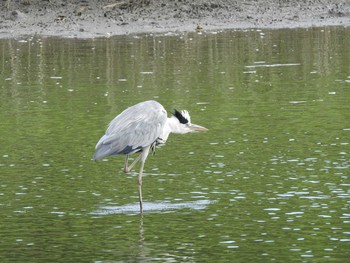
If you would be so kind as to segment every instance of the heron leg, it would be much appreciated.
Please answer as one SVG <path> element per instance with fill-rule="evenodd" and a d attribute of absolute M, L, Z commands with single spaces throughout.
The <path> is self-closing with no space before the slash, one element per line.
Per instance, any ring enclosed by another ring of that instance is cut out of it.
<path fill-rule="evenodd" d="M 140 155 L 136 157 L 134 161 L 132 162 L 130 166 L 128 166 L 128 159 L 129 155 L 126 155 L 125 161 L 124 170 L 125 173 L 129 173 L 136 163 L 140 160 L 141 156 L 141 153 Z"/>
<path fill-rule="evenodd" d="M 142 176 L 145 162 L 147 158 L 150 148 L 150 146 L 148 147 L 143 148 L 143 150 L 140 155 L 139 158 L 141 158 L 140 171 L 139 173 L 137 182 L 138 186 L 139 201 L 140 207 L 140 213 L 143 213 L 143 209 L 142 192 Z"/>
<path fill-rule="evenodd" d="M 128 167 L 128 159 L 129 155 L 126 155 L 125 160 L 124 168 L 124 172 L 127 173 L 129 172 Z"/>
<path fill-rule="evenodd" d="M 140 213 L 143 213 L 143 209 L 142 192 L 142 176 L 144 165 L 144 161 L 142 161 L 140 167 L 140 171 L 139 173 L 137 182 L 138 186 L 139 201 L 140 209 Z"/>

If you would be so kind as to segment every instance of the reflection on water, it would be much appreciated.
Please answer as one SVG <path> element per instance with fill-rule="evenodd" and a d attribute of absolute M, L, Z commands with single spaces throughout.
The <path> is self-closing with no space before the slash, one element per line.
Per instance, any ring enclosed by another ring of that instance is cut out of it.
<path fill-rule="evenodd" d="M 159 202 L 144 202 L 144 208 L 146 213 L 152 212 L 161 213 L 165 213 L 174 212 L 180 209 L 186 209 L 201 210 L 206 208 L 210 204 L 214 203 L 216 202 L 205 200 L 199 200 L 197 201 L 185 202 L 181 203 Z M 101 215 L 118 214 L 122 213 L 131 214 L 140 214 L 139 203 L 135 203 L 133 204 L 128 204 L 120 206 L 103 206 L 98 210 L 91 213 L 91 214 L 96 215 Z"/>
<path fill-rule="evenodd" d="M 349 257 L 350 189 L 349 175 L 350 117 L 349 28 L 324 28 L 281 30 L 258 30 L 158 35 L 123 36 L 114 38 L 82 40 L 33 37 L 0 41 L 0 120 L 1 126 L 0 171 L 1 261 L 34 262 L 79 262 L 84 261 L 107 262 L 115 261 L 228 262 L 234 258 L 239 262 L 259 261 L 298 262 L 346 261 Z M 143 183 L 145 214 L 140 221 L 136 181 L 137 173 L 123 174 L 123 157 L 112 157 L 101 162 L 91 162 L 94 145 L 110 119 L 128 106 L 147 99 L 157 99 L 170 113 L 175 108 L 189 110 L 193 119 L 209 128 L 209 133 L 181 136 L 171 135 L 166 145 L 148 158 Z"/>

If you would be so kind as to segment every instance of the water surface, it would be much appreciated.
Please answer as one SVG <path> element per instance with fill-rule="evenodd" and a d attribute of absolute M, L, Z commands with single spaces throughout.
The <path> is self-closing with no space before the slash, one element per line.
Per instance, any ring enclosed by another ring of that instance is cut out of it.
<path fill-rule="evenodd" d="M 256 30 L 156 35 L 135 35 L 86 40 L 33 37 L 0 41 L 0 108 L 1 147 L 0 152 L 0 260 L 7 262 L 204 262 L 330 262 L 345 262 L 350 257 L 350 199 L 349 161 L 350 125 L 350 55 L 348 51 L 350 32 L 349 28 L 327 27 L 308 29 Z M 174 108 L 190 110 L 193 122 L 209 128 L 207 133 L 181 135 L 171 135 L 166 145 L 147 159 L 143 185 L 145 212 L 142 218 L 138 213 L 136 173 L 123 174 L 123 157 L 113 157 L 96 163 L 91 160 L 95 144 L 112 118 L 128 106 L 147 99 L 157 99 L 170 113 Z"/>

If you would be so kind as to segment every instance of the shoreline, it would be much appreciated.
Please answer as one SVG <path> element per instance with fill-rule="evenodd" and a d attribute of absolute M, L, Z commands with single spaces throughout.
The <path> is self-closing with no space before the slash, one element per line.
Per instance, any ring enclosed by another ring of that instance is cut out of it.
<path fill-rule="evenodd" d="M 53 3 L 49 1 L 29 0 L 11 0 L 0 4 L 0 39 L 11 38 L 18 38 L 28 36 L 54 36 L 66 38 L 85 38 L 108 37 L 119 35 L 150 33 L 165 33 L 194 32 L 199 25 L 204 31 L 221 30 L 230 30 L 261 28 L 270 29 L 320 27 L 327 26 L 350 26 L 350 3 L 346 0 L 317 0 L 297 1 L 293 4 L 280 0 L 263 0 L 258 2 L 254 0 L 243 0 L 239 3 L 233 3 L 229 0 L 217 0 L 214 4 L 207 0 L 188 1 L 146 0 L 139 0 L 113 1 L 103 0 L 99 1 L 89 0 L 74 1 L 58 0 Z"/>

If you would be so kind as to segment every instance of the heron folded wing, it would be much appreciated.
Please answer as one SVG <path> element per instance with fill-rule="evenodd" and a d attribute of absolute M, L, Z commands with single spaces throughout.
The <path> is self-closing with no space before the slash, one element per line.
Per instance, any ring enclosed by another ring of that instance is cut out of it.
<path fill-rule="evenodd" d="M 110 155 L 111 151 L 110 147 L 107 145 L 105 145 L 101 144 L 96 150 L 94 155 L 93 158 L 94 160 L 101 159 L 105 157 Z"/>
<path fill-rule="evenodd" d="M 137 144 L 139 143 L 133 141 L 132 139 L 133 135 L 128 133 L 123 136 L 121 136 L 118 134 L 110 135 L 106 135 L 102 136 L 96 146 L 96 151 L 94 155 L 93 159 L 101 159 L 108 156 L 112 155 L 125 154 L 131 154 L 142 150 L 143 146 L 144 147 L 148 145 Z"/>
<path fill-rule="evenodd" d="M 152 145 L 161 134 L 167 118 L 167 114 L 163 107 L 158 103 L 154 101 L 147 101 L 133 106 L 125 110 L 111 121 L 105 135 L 101 137 L 96 146 L 96 152 L 93 159 L 100 159 L 109 155 L 126 154 L 131 154 L 142 150 L 142 148 Z"/>

